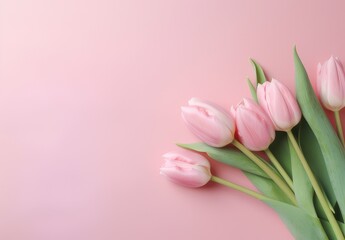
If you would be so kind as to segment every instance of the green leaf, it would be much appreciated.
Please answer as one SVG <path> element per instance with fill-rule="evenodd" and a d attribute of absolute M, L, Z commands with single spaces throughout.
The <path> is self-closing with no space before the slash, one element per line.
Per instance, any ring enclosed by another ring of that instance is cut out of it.
<path fill-rule="evenodd" d="M 291 145 L 285 132 L 276 132 L 276 137 L 275 141 L 271 144 L 270 149 L 274 154 L 277 158 L 280 163 L 293 180 L 294 190 L 298 204 L 298 206 L 305 210 L 306 212 L 315 217 L 317 217 L 314 207 L 313 202 L 313 198 L 314 192 L 311 184 L 297 156 L 295 151 Z M 299 126 L 294 129 L 294 132 L 298 132 Z"/>
<path fill-rule="evenodd" d="M 249 78 L 247 78 L 247 82 L 249 86 L 252 97 L 254 101 L 258 102 L 257 94 L 256 92 L 256 88 L 252 83 Z"/>
<path fill-rule="evenodd" d="M 296 90 L 297 98 L 303 114 L 311 129 L 315 135 L 320 147 L 331 184 L 344 219 L 345 213 L 345 189 L 344 184 L 345 162 L 345 151 L 339 139 L 317 99 L 312 87 L 305 69 L 299 57 L 295 47 L 294 51 Z M 323 186 L 327 193 L 331 190 L 326 187 L 328 186 Z"/>
<path fill-rule="evenodd" d="M 325 164 L 320 147 L 314 134 L 307 123 L 303 117 L 299 125 L 299 144 L 307 160 L 323 191 L 329 204 L 332 211 L 334 212 L 333 208 L 336 204 L 336 198 L 331 184 Z M 315 197 L 313 203 L 314 201 L 314 207 L 316 210 L 317 214 L 320 218 L 327 219 L 327 218 L 317 197 Z M 343 219 L 336 213 L 336 218 L 339 220 Z"/>
<path fill-rule="evenodd" d="M 300 125 L 299 143 L 302 150 L 308 162 L 308 163 L 319 182 L 326 194 L 333 207 L 336 202 L 336 198 L 328 173 L 322 153 L 318 142 L 313 132 L 307 122 L 302 118 Z"/>
<path fill-rule="evenodd" d="M 245 172 L 244 173 L 247 177 L 258 190 L 266 196 L 279 201 L 287 203 L 291 203 L 291 200 L 288 199 L 285 193 L 283 193 L 279 187 L 270 179 L 262 177 L 259 176 L 251 173 Z"/>
<path fill-rule="evenodd" d="M 205 153 L 210 157 L 215 160 L 226 164 L 240 169 L 246 172 L 254 174 L 263 177 L 268 178 L 268 176 L 254 163 L 246 156 L 241 152 L 237 150 L 228 148 L 218 148 L 212 147 L 204 143 L 194 143 L 190 144 L 176 144 L 181 147 L 199 152 Z"/>
<path fill-rule="evenodd" d="M 271 200 L 265 200 L 265 202 L 275 210 L 297 240 L 327 240 L 328 238 L 318 218 L 311 215 L 306 212 L 302 209 L 288 204 L 277 201 Z"/>
<path fill-rule="evenodd" d="M 255 60 L 251 59 L 250 60 L 254 68 L 256 75 L 257 84 L 258 83 L 262 84 L 266 81 L 267 81 L 263 70 L 262 68 Z"/>
<path fill-rule="evenodd" d="M 321 219 L 321 222 L 323 226 L 325 231 L 329 237 L 329 239 L 335 240 L 336 239 L 337 239 L 331 226 L 329 222 L 325 220 Z M 340 222 L 338 222 L 339 225 L 343 233 L 345 233 L 345 224 Z"/>
<path fill-rule="evenodd" d="M 299 207 L 303 209 L 310 215 L 314 217 L 317 217 L 313 202 L 314 192 L 314 190 L 308 177 L 297 155 L 297 154 L 290 141 L 288 141 L 288 146 L 289 144 L 291 162 L 292 168 L 293 178 L 294 190 L 296 197 L 297 202 Z"/>
<path fill-rule="evenodd" d="M 290 150 L 287 135 L 285 132 L 276 132 L 276 136 L 274 141 L 270 146 L 269 148 L 271 151 L 276 157 L 279 162 L 290 177 L 291 179 L 292 177 L 291 163 Z"/>

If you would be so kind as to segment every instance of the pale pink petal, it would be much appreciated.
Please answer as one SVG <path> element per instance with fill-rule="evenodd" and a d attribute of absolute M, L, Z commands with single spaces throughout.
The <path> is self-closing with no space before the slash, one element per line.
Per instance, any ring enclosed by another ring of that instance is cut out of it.
<path fill-rule="evenodd" d="M 196 153 L 190 151 L 184 150 L 179 150 L 181 151 L 170 152 L 163 155 L 164 160 L 164 164 L 160 169 L 160 173 L 165 176 L 171 181 L 183 186 L 190 187 L 200 187 L 206 184 L 210 180 L 211 176 L 210 168 L 210 164 L 207 159 L 200 155 Z"/>
<path fill-rule="evenodd" d="M 299 122 L 301 118 L 301 114 L 300 109 L 297 102 L 295 98 L 292 94 L 287 87 L 277 80 L 273 79 L 271 82 L 266 82 L 265 85 L 264 92 L 261 88 L 258 92 L 260 95 L 259 102 L 262 107 L 272 122 L 276 130 L 283 131 L 288 131 L 292 128 Z"/>
<path fill-rule="evenodd" d="M 222 147 L 227 145 L 233 141 L 235 130 L 235 123 L 233 117 L 228 113 L 224 110 L 214 104 L 210 103 L 206 101 L 202 101 L 194 98 L 190 100 L 191 106 L 187 106 L 181 107 L 181 115 L 187 126 L 193 134 L 197 137 L 202 141 L 211 146 L 218 147 Z"/>
<path fill-rule="evenodd" d="M 258 151 L 267 149 L 274 139 L 275 135 L 274 129 L 272 124 L 270 120 L 261 107 L 251 100 L 247 99 L 243 99 L 243 101 L 237 107 L 236 112 L 236 116 L 237 136 L 240 142 L 244 145 L 249 149 L 253 151 Z"/>
<path fill-rule="evenodd" d="M 344 69 L 339 59 L 331 56 L 329 60 L 322 64 L 322 67 L 318 66 L 318 88 L 317 88 L 320 99 L 323 105 L 328 109 L 334 111 L 338 111 L 345 106 L 345 74 Z"/>

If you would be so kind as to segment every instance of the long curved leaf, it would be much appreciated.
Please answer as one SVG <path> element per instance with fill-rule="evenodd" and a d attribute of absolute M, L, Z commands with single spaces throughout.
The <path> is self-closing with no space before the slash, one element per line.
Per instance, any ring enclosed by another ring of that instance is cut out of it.
<path fill-rule="evenodd" d="M 302 209 L 282 202 L 269 200 L 264 201 L 275 210 L 297 240 L 327 240 L 328 238 L 318 218 L 310 215 Z"/>
<path fill-rule="evenodd" d="M 297 98 L 304 116 L 315 136 L 319 144 L 325 163 L 326 169 L 332 185 L 333 190 L 340 208 L 343 218 L 345 214 L 345 189 L 344 184 L 345 162 L 345 152 L 343 147 L 321 106 L 314 92 L 305 69 L 297 53 L 296 49 L 294 49 L 295 74 L 296 86 L 296 92 Z M 328 186 L 324 186 L 326 192 L 331 191 L 325 188 Z"/>
<path fill-rule="evenodd" d="M 299 144 L 313 172 L 322 186 L 332 206 L 334 206 L 336 202 L 336 197 L 334 193 L 333 189 L 323 157 L 319 144 L 313 132 L 307 122 L 303 118 L 300 124 Z"/>
<path fill-rule="evenodd" d="M 276 200 L 287 203 L 291 203 L 291 201 L 287 197 L 281 190 L 272 180 L 267 178 L 261 177 L 252 173 L 244 172 L 244 173 L 252 183 L 260 192 L 269 197 Z"/>
<path fill-rule="evenodd" d="M 279 162 L 290 177 L 292 178 L 291 159 L 290 154 L 290 150 L 288 142 L 287 134 L 284 132 L 276 132 L 276 136 L 274 142 L 271 144 L 269 148 L 271 151 L 276 157 Z"/>
<path fill-rule="evenodd" d="M 285 170 L 290 176 L 293 180 L 293 189 L 296 196 L 296 199 L 299 207 L 303 209 L 312 216 L 317 217 L 313 203 L 313 198 L 314 192 L 311 184 L 296 154 L 296 153 L 287 137 L 287 134 L 284 132 L 278 132 L 275 141 L 271 144 L 270 149 L 274 154 Z M 302 126 L 298 125 L 294 130 L 298 130 Z"/>
<path fill-rule="evenodd" d="M 314 206 L 313 200 L 314 194 L 314 190 L 308 177 L 297 155 L 297 154 L 290 141 L 288 141 L 290 152 L 291 161 L 293 178 L 294 190 L 298 204 L 298 206 L 314 217 L 318 217 L 317 216 Z"/>

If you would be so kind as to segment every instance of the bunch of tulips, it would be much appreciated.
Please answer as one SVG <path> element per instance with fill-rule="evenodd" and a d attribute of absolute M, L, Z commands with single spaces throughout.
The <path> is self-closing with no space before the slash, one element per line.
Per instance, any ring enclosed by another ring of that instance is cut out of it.
<path fill-rule="evenodd" d="M 300 58 L 295 50 L 296 91 L 297 99 L 283 83 L 275 79 L 267 81 L 264 73 L 259 64 L 252 60 L 257 79 L 255 86 L 248 80 L 253 99 L 245 98 L 236 106 L 232 106 L 228 111 L 214 103 L 196 98 L 189 100 L 188 105 L 181 107 L 182 118 L 188 128 L 201 142 L 192 144 L 177 144 L 183 149 L 163 154 L 164 163 L 160 170 L 163 175 L 173 182 L 188 187 L 200 187 L 212 181 L 242 192 L 266 203 L 277 211 L 296 239 L 322 240 L 327 239 L 345 239 L 345 227 L 344 223 L 345 209 L 345 188 L 342 183 L 342 176 L 345 176 L 345 164 L 344 137 L 339 112 L 345 105 L 345 72 L 339 59 L 333 57 L 318 66 L 317 92 L 318 98 L 314 92 Z M 241 169 L 256 187 L 257 192 L 211 174 L 211 165 L 208 159 L 212 159 Z M 334 130 L 318 101 L 326 108 L 334 112 L 336 126 Z M 205 152 L 209 158 L 200 154 Z"/>

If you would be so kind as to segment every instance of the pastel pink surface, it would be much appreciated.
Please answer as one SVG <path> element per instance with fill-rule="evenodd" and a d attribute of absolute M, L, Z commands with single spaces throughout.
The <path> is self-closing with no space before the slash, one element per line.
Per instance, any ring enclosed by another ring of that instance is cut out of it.
<path fill-rule="evenodd" d="M 317 63 L 325 61 L 332 53 L 345 61 L 344 1 L 276 1 L 272 0 L 254 1 L 155 0 L 143 1 L 77 0 L 47 1 L 41 0 L 23 1 L 3 0 L 0 4 L 0 107 L 1 111 L 0 126 L 0 239 L 17 240 L 76 240 L 196 239 L 200 240 L 213 239 L 294 239 L 274 211 L 262 203 L 237 192 L 212 184 L 200 189 L 188 189 L 174 185 L 159 175 L 162 154 L 175 149 L 174 143 L 196 141 L 185 127 L 180 117 L 180 108 L 193 96 L 211 100 L 227 108 L 249 94 L 245 79 L 254 75 L 248 60 L 251 56 L 262 64 L 269 76 L 277 78 L 293 89 L 294 81 L 292 46 L 297 43 L 299 53 L 314 83 Z M 239 171 L 213 162 L 213 172 L 246 186 L 253 187 Z"/>

